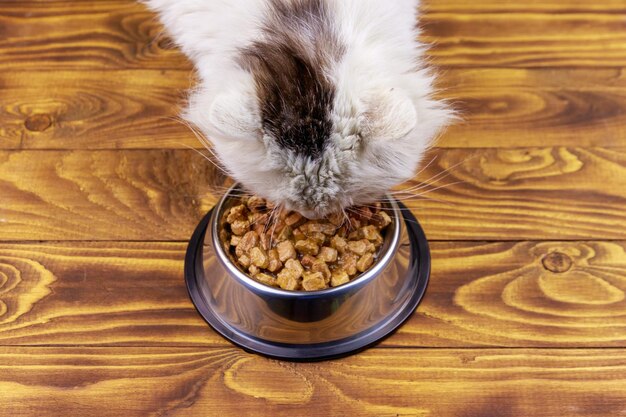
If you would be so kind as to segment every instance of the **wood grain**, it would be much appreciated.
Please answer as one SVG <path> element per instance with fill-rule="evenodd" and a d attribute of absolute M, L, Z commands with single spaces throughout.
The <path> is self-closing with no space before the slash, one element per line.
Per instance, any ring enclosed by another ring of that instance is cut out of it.
<path fill-rule="evenodd" d="M 510 417 L 523 415 L 604 417 L 624 413 L 626 356 L 622 350 L 431 350 L 375 349 L 347 359 L 317 364 L 288 364 L 250 355 L 235 349 L 84 349 L 0 348 L 0 399 L 5 413 L 14 417 L 33 416 L 97 415 L 102 417 L 191 416 L 221 415 L 226 416 L 309 415 L 313 416 L 348 415 L 385 417 L 406 416 L 476 417 L 491 416 Z"/>
<path fill-rule="evenodd" d="M 221 177 L 216 168 L 194 150 L 180 151 L 125 151 L 77 152 L 41 151 L 0 153 L 0 190 L 4 203 L 0 209 L 1 240 L 187 240 L 199 220 L 214 204 L 216 199 L 211 192 Z"/>
<path fill-rule="evenodd" d="M 426 296 L 412 320 L 391 343 L 403 345 L 452 346 L 482 345 L 513 346 L 623 346 L 626 342 L 626 245 L 622 242 L 514 242 L 484 243 L 438 242 L 432 245 L 432 279 Z"/>
<path fill-rule="evenodd" d="M 626 34 L 624 20 L 620 13 L 590 13 L 586 14 L 574 13 L 490 13 L 478 14 L 430 13 L 422 16 L 421 25 L 424 29 L 423 40 L 436 45 L 428 52 L 434 64 L 442 66 L 483 67 L 525 67 L 529 68 L 548 67 L 623 67 L 626 63 Z"/>
<path fill-rule="evenodd" d="M 463 120 L 453 125 L 437 143 L 437 147 L 485 147 L 506 148 L 536 146 L 583 146 L 624 147 L 626 143 L 626 120 L 623 112 L 626 107 L 626 78 L 622 69 L 503 69 L 481 68 L 477 69 L 450 69 L 441 73 L 439 86 L 442 90 L 441 97 L 451 101 Z"/>
<path fill-rule="evenodd" d="M 416 179 L 404 185 L 397 194 L 417 215 L 431 240 L 507 240 L 540 239 L 623 239 L 626 235 L 626 212 L 623 208 L 626 201 L 626 152 L 620 149 L 584 148 L 561 148 L 481 149 L 453 149 L 434 152 L 434 156 L 425 160 L 427 168 Z"/>
<path fill-rule="evenodd" d="M 191 68 L 189 62 L 173 47 L 171 42 L 162 35 L 163 30 L 153 14 L 137 1 L 99 0 L 95 1 L 4 1 L 0 3 L 0 70 L 34 69 L 38 70 L 77 69 L 99 70 L 106 69 L 148 68 L 165 69 Z"/>
<path fill-rule="evenodd" d="M 425 159 L 426 169 L 414 180 L 401 187 L 397 195 L 417 214 L 430 240 L 606 239 L 626 239 L 626 213 L 623 209 L 626 195 L 626 153 L 623 149 L 545 148 L 505 149 L 438 149 Z M 0 151 L 0 192 L 5 202 L 0 208 L 0 240 L 187 240 L 200 219 L 215 202 L 223 180 L 216 168 L 193 150 L 138 150 L 128 151 Z"/>
<path fill-rule="evenodd" d="M 188 88 L 193 85 L 191 73 L 187 71 L 144 70 L 110 72 L 94 71 L 73 71 L 0 73 L 0 148 L 10 149 L 27 148 L 60 149 L 101 148 L 180 148 L 186 146 L 200 146 L 192 132 L 176 120 Z"/>
<path fill-rule="evenodd" d="M 0 23 L 2 38 L 0 42 L 0 70 L 48 69 L 126 69 L 130 68 L 189 69 L 191 64 L 162 35 L 162 29 L 152 14 L 136 2 L 102 0 L 70 2 L 0 2 Z M 486 13 L 468 13 L 434 12 L 423 15 L 421 23 L 425 30 L 424 40 L 437 45 L 429 52 L 438 65 L 479 67 L 492 66 L 512 67 L 591 66 L 618 67 L 626 66 L 626 42 L 623 20 L 611 4 L 601 13 L 592 8 L 592 13 L 550 13 L 553 9 L 534 8 L 539 11 L 530 13 L 525 9 L 521 13 L 491 12 L 487 2 Z M 621 5 L 617 11 L 624 11 Z"/>
<path fill-rule="evenodd" d="M 421 7 L 424 13 L 435 12 L 446 12 L 462 14 L 469 13 L 503 12 L 516 13 L 541 12 L 559 13 L 620 12 L 626 11 L 626 4 L 621 0 L 605 0 L 599 1 L 577 0 L 530 0 L 522 2 L 495 0 L 483 0 L 479 1 L 471 0 L 422 0 Z"/>
<path fill-rule="evenodd" d="M 409 321 L 395 334 L 383 342 L 381 346 L 435 347 L 496 346 L 519 347 L 626 347 L 626 242 L 432 242 L 432 276 L 425 298 Z M 58 242 L 60 243 L 0 244 L 0 345 L 47 346 L 71 345 L 100 346 L 231 346 L 211 330 L 197 314 L 188 297 L 183 278 L 183 261 L 186 243 L 166 242 Z"/>
<path fill-rule="evenodd" d="M 0 344 L 59 345 L 159 345 L 226 344 L 204 322 L 196 312 L 188 297 L 183 278 L 183 259 L 187 243 L 130 243 L 116 242 L 112 243 L 53 243 L 29 245 L 3 245 L 0 251 L 0 338 Z"/>
<path fill-rule="evenodd" d="M 175 119 L 188 89 L 193 83 L 190 70 L 122 70 L 110 71 L 0 72 L 0 149 L 77 149 L 170 148 L 201 147 L 200 143 L 192 132 Z M 437 143 L 438 147 L 483 147 L 506 148 L 525 146 L 585 146 L 626 147 L 626 116 L 622 109 L 626 107 L 626 77 L 621 69 L 590 70 L 586 69 L 452 69 L 442 73 L 440 79 L 441 97 L 452 101 L 464 120 L 451 127 Z"/>

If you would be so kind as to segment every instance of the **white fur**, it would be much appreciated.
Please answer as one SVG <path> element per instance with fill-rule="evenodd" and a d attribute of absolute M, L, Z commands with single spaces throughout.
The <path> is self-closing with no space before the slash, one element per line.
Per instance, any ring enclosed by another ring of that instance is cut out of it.
<path fill-rule="evenodd" d="M 260 29 L 267 6 L 264 0 L 145 0 L 157 12 L 175 41 L 193 61 L 200 75 L 201 83 L 191 97 L 185 117 L 208 137 L 222 162 L 234 178 L 257 194 L 313 217 L 355 204 L 368 203 L 393 186 L 412 177 L 426 149 L 451 119 L 451 112 L 443 103 L 432 100 L 434 75 L 421 65 L 423 47 L 416 40 L 417 0 L 325 0 L 333 12 L 337 32 L 346 50 L 340 61 L 332 64 L 327 75 L 335 86 L 336 92 L 332 114 L 333 128 L 332 140 L 321 159 L 312 160 L 282 148 L 262 131 L 253 76 L 236 63 L 240 49 L 262 36 Z M 310 40 L 312 33 L 303 33 L 302 38 Z"/>

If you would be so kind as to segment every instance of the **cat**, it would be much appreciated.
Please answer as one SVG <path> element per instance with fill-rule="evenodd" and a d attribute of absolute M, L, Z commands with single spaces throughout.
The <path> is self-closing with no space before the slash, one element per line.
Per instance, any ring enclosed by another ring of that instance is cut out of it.
<path fill-rule="evenodd" d="M 199 84 L 191 93 L 183 118 L 199 129 L 211 142 L 213 150 L 228 173 L 246 189 L 287 209 L 297 211 L 309 218 L 319 218 L 351 206 L 371 203 L 396 185 L 412 178 L 430 144 L 454 118 L 454 113 L 445 102 L 433 99 L 435 74 L 424 63 L 425 46 L 417 41 L 419 0 L 144 0 L 148 7 L 157 12 L 169 35 L 194 64 L 199 76 Z"/>

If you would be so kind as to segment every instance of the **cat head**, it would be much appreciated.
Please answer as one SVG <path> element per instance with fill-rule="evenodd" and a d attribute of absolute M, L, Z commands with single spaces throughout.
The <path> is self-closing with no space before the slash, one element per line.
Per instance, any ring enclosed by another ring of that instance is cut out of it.
<path fill-rule="evenodd" d="M 381 196 L 393 186 L 412 177 L 426 149 L 450 118 L 451 113 L 444 104 L 430 98 L 433 79 L 428 71 L 415 68 L 415 46 L 411 31 L 406 34 L 406 47 L 389 54 L 384 42 L 366 38 L 348 42 L 327 10 L 318 9 L 324 2 L 294 2 L 312 10 L 274 10 L 261 37 L 240 50 L 233 65 L 219 86 L 200 87 L 191 98 L 186 116 L 212 141 L 215 151 L 228 172 L 248 190 L 311 218 L 321 217 L 349 206 L 369 203 Z"/>

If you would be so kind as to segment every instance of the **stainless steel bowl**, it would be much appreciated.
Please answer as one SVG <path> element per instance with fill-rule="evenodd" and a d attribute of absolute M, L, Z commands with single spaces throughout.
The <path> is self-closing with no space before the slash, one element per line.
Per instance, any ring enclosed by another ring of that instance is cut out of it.
<path fill-rule="evenodd" d="M 426 289 L 430 268 L 430 256 L 427 242 L 422 230 L 413 215 L 400 203 L 393 200 L 384 207 L 393 220 L 385 231 L 385 239 L 376 263 L 367 271 L 348 283 L 338 287 L 312 292 L 283 290 L 267 286 L 252 279 L 234 265 L 220 243 L 219 232 L 224 213 L 237 201 L 232 196 L 234 187 L 218 203 L 200 223 L 191 240 L 187 252 L 185 271 L 186 281 L 191 298 L 198 311 L 211 326 L 226 338 L 248 350 L 274 357 L 296 360 L 315 360 L 340 356 L 360 350 L 382 339 L 402 324 L 416 308 Z"/>

